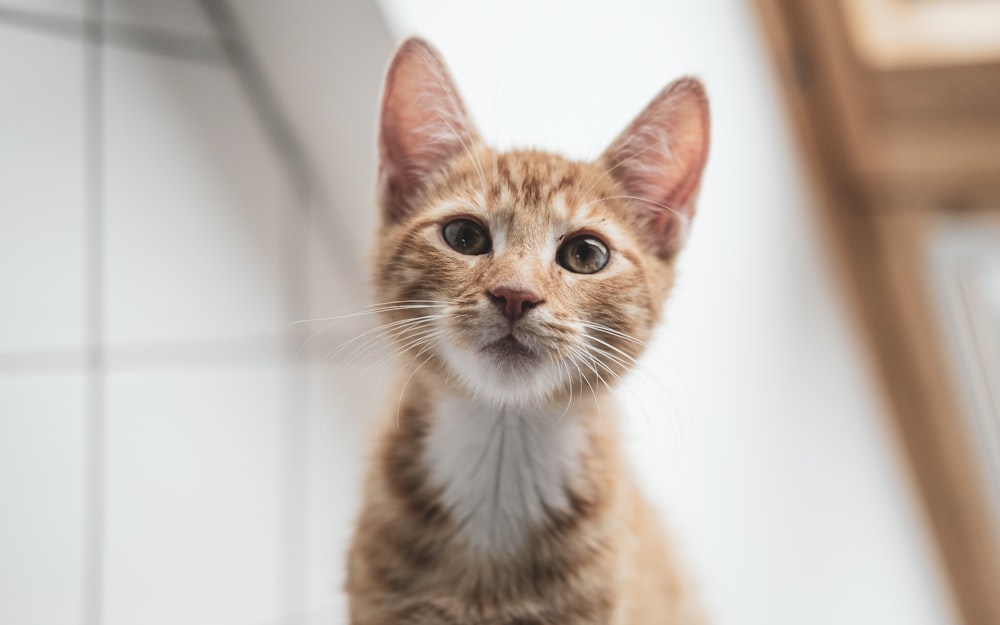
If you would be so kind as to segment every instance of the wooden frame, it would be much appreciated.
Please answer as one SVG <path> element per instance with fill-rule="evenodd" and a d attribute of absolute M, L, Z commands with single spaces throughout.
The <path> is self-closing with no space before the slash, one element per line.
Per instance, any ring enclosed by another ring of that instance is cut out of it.
<path fill-rule="evenodd" d="M 908 67 L 934 65 L 948 65 L 983 62 L 1000 57 L 1000 4 L 978 0 L 841 0 L 850 36 L 857 51 L 869 63 L 883 69 L 896 69 Z"/>
<path fill-rule="evenodd" d="M 1000 208 L 1000 158 L 984 161 L 982 152 L 1000 148 L 1000 140 L 992 144 L 1000 123 L 1000 65 L 978 65 L 956 72 L 935 66 L 896 72 L 869 63 L 852 45 L 841 2 L 788 0 L 755 0 L 821 204 L 821 219 L 839 265 L 842 282 L 870 350 L 871 360 L 881 379 L 887 407 L 923 509 L 944 577 L 962 622 L 971 625 L 1000 624 L 1000 535 L 986 492 L 944 340 L 930 281 L 928 245 L 941 221 Z M 956 89 L 977 93 L 975 101 L 955 97 Z M 905 96 L 908 92 L 923 98 L 915 104 Z M 941 95 L 942 85 L 953 85 L 952 92 Z"/>

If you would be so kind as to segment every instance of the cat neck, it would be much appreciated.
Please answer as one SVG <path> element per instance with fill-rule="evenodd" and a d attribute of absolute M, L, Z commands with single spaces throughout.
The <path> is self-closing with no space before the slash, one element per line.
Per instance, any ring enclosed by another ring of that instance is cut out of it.
<path fill-rule="evenodd" d="M 473 551 L 492 556 L 514 555 L 539 530 L 555 517 L 572 514 L 574 490 L 587 480 L 583 468 L 587 457 L 593 454 L 595 440 L 607 441 L 606 432 L 595 438 L 594 427 L 610 428 L 608 421 L 600 426 L 593 416 L 601 411 L 597 396 L 543 404 L 513 402 L 495 403 L 452 389 L 438 390 L 424 406 L 427 426 L 421 454 L 428 481 L 439 494 L 440 502 L 456 525 L 458 534 Z"/>

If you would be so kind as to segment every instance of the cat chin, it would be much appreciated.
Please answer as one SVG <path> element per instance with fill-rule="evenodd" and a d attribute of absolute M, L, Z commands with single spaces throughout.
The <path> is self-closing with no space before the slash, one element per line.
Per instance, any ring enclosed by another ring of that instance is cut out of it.
<path fill-rule="evenodd" d="M 474 352 L 445 344 L 443 348 L 444 359 L 451 371 L 471 393 L 497 404 L 535 404 L 546 400 L 571 383 L 565 377 L 565 368 L 550 360 L 535 354 L 526 353 L 516 349 L 486 349 Z"/>

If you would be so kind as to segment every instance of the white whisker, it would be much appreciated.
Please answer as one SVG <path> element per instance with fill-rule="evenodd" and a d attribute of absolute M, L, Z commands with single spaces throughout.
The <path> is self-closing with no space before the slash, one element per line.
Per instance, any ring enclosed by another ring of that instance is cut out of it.
<path fill-rule="evenodd" d="M 596 391 L 585 374 L 584 374 L 577 361 L 577 358 L 573 357 L 572 356 L 571 361 L 577 369 L 583 382 L 585 382 L 591 391 L 599 414 L 599 417 L 603 419 L 600 408 L 600 403 L 598 399 Z M 586 353 L 581 350 L 574 350 L 573 356 L 582 356 L 587 359 Z M 585 361 L 582 363 L 591 369 L 599 377 L 596 370 Z"/>
<path fill-rule="evenodd" d="M 291 322 L 291 325 L 324 321 L 335 321 L 345 319 L 360 317 L 399 310 L 407 310 L 429 308 L 443 308 L 448 306 L 448 304 L 438 303 L 440 304 L 422 304 L 385 306 L 384 304 L 372 305 L 382 307 L 378 308 L 370 307 L 370 309 L 342 315 L 298 320 Z"/>
<path fill-rule="evenodd" d="M 585 321 L 579 323 L 584 327 L 600 331 L 631 342 L 644 347 L 644 342 L 628 334 L 601 324 Z"/>
<path fill-rule="evenodd" d="M 375 341 L 382 338 L 386 335 L 393 335 L 397 332 L 401 333 L 413 328 L 431 324 L 438 319 L 446 317 L 448 315 L 432 315 L 400 320 L 379 326 L 367 331 L 343 344 L 323 359 L 332 359 L 345 348 L 361 339 L 374 333 L 373 340 L 358 345 L 348 353 L 345 359 L 345 364 L 352 362 L 354 355 L 361 349 L 373 345 Z"/>
<path fill-rule="evenodd" d="M 611 344 L 588 333 L 584 335 L 590 340 L 595 341 L 605 346 L 624 357 L 630 363 L 636 362 L 636 359 L 630 354 Z"/>
<path fill-rule="evenodd" d="M 400 392 L 399 399 L 397 403 L 396 418 L 397 429 L 399 426 L 399 419 L 404 395 L 409 384 L 418 371 L 424 366 L 433 358 L 434 354 L 432 352 L 420 365 L 413 369 L 413 370 L 407 378 Z M 421 355 L 427 351 L 435 344 L 432 340 L 431 342 L 419 352 L 411 360 L 411 364 Z"/>
<path fill-rule="evenodd" d="M 346 397 L 350 393 L 365 374 L 373 368 L 385 363 L 391 358 L 400 356 L 413 349 L 424 346 L 417 355 L 418 356 L 425 352 L 440 336 L 444 334 L 444 330 L 438 330 L 413 341 L 402 348 L 391 352 L 385 355 L 368 365 L 353 378 L 350 386 L 343 396 Z"/>

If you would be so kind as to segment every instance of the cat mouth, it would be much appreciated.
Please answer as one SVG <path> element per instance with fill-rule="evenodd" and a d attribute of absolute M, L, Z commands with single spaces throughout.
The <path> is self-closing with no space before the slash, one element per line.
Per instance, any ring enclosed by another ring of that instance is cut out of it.
<path fill-rule="evenodd" d="M 500 339 L 487 345 L 483 350 L 487 352 L 502 357 L 535 357 L 535 352 L 511 334 L 508 334 Z"/>

